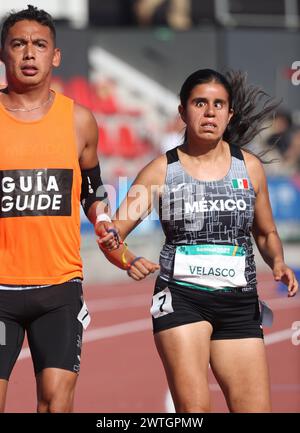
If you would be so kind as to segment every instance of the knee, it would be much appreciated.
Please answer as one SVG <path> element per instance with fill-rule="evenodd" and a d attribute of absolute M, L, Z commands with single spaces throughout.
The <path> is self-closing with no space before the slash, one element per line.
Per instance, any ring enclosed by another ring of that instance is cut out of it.
<path fill-rule="evenodd" d="M 68 413 L 72 412 L 73 406 L 73 401 L 69 399 L 61 400 L 56 399 L 54 398 L 55 399 L 46 400 L 42 400 L 38 402 L 37 411 L 39 413 Z"/>
<path fill-rule="evenodd" d="M 210 411 L 210 407 L 209 403 L 199 402 L 200 403 L 194 402 L 182 402 L 175 405 L 176 407 L 176 412 L 179 413 L 209 413 Z"/>
<path fill-rule="evenodd" d="M 40 413 L 48 413 L 49 411 L 49 406 L 47 402 L 45 401 L 38 401 L 37 408 L 37 412 Z"/>
<path fill-rule="evenodd" d="M 239 396 L 231 397 L 229 401 L 229 408 L 231 412 L 238 413 L 267 413 L 271 412 L 271 403 L 269 399 L 258 395 L 256 395 L 255 398 L 247 398 L 244 396 Z"/>

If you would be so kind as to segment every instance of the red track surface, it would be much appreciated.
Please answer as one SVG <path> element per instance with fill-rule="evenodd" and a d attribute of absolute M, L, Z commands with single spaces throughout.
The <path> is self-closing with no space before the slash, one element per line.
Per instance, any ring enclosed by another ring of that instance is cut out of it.
<path fill-rule="evenodd" d="M 85 297 L 92 314 L 92 321 L 85 334 L 85 342 L 83 347 L 81 372 L 78 380 L 74 412 L 167 412 L 166 399 L 168 391 L 163 369 L 153 341 L 149 308 L 151 300 L 153 281 L 149 279 L 139 283 L 122 283 L 109 286 L 85 287 Z M 271 335 L 281 340 L 268 345 L 268 336 L 266 340 L 271 377 L 273 412 L 300 412 L 300 345 L 293 345 L 291 339 L 293 322 L 300 321 L 300 296 L 290 299 L 276 291 L 270 274 L 262 274 L 259 279 L 259 291 L 261 298 L 270 301 L 270 307 L 274 306 L 275 320 L 272 328 L 265 328 L 265 336 Z M 6 409 L 7 412 L 34 412 L 36 407 L 35 384 L 31 360 L 24 348 L 10 379 Z M 223 396 L 212 375 L 211 377 L 212 412 L 228 412 Z M 289 330 L 284 333 L 278 334 L 278 331 Z"/>

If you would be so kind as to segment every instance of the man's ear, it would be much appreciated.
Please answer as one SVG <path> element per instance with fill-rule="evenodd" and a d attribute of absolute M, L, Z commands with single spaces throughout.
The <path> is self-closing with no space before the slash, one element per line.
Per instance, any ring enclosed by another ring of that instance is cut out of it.
<path fill-rule="evenodd" d="M 61 50 L 59 48 L 55 48 L 54 51 L 53 59 L 52 63 L 53 67 L 59 67 L 61 62 Z"/>
<path fill-rule="evenodd" d="M 185 116 L 185 112 L 184 107 L 180 104 L 178 107 L 178 111 L 183 122 L 186 123 Z"/>

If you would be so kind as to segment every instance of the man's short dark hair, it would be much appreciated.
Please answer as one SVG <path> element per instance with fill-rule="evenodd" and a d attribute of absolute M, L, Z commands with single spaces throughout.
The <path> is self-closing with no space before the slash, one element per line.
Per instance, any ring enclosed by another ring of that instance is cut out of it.
<path fill-rule="evenodd" d="M 30 20 L 35 21 L 45 26 L 49 27 L 55 45 L 56 39 L 56 32 L 54 22 L 52 17 L 50 14 L 43 10 L 29 4 L 26 9 L 17 12 L 13 11 L 7 16 L 2 25 L 1 36 L 1 47 L 3 48 L 10 28 L 19 21 L 26 20 Z"/>

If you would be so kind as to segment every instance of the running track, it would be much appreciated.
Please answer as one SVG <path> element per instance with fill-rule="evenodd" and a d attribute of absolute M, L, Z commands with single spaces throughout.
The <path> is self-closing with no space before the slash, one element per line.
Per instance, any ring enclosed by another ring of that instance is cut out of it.
<path fill-rule="evenodd" d="M 154 345 L 151 328 L 151 319 L 148 312 L 152 293 L 153 280 L 149 279 L 139 283 L 132 283 L 130 280 L 109 286 L 93 286 L 85 287 L 85 297 L 93 320 L 85 332 L 81 372 L 78 381 L 74 412 L 163 412 L 172 411 L 172 403 L 168 395 L 168 389 L 163 370 Z M 261 298 L 267 300 L 275 314 L 273 328 L 265 328 L 265 332 L 272 386 L 273 412 L 300 412 L 300 345 L 292 344 L 292 323 L 299 321 L 300 328 L 300 296 L 290 299 L 277 292 L 270 273 L 259 275 L 259 291 Z M 35 382 L 28 348 L 26 341 L 11 377 L 6 408 L 6 412 L 34 412 L 36 407 Z M 219 387 L 211 374 L 210 381 L 213 412 L 227 412 L 226 404 Z M 294 341 L 300 343 L 300 331 L 298 337 L 294 335 Z"/>

